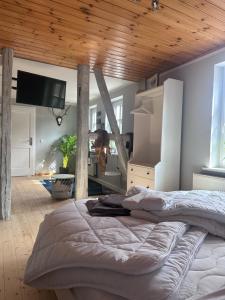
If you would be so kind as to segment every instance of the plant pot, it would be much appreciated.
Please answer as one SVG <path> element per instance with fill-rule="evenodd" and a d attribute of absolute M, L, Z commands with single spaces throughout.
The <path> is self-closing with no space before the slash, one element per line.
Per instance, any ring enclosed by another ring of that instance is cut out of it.
<path fill-rule="evenodd" d="M 59 173 L 62 174 L 69 174 L 69 168 L 67 167 L 68 168 L 60 167 L 59 169 Z"/>

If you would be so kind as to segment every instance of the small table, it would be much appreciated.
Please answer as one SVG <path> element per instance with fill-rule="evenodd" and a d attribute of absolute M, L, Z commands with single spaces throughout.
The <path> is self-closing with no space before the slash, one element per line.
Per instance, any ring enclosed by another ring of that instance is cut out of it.
<path fill-rule="evenodd" d="M 74 188 L 75 175 L 71 174 L 56 174 L 51 177 L 52 183 L 52 197 L 56 199 L 67 199 L 72 198 L 72 196 Z"/>

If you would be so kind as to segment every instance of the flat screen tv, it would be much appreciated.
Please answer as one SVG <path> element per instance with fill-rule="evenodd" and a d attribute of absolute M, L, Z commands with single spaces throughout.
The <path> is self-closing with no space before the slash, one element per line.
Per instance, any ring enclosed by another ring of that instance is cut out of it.
<path fill-rule="evenodd" d="M 66 82 L 64 81 L 39 75 L 33 74 L 28 72 L 20 71 L 20 69 L 17 73 L 17 89 L 16 102 L 26 104 L 38 106 L 52 107 L 53 108 L 64 109 L 65 107 Z"/>

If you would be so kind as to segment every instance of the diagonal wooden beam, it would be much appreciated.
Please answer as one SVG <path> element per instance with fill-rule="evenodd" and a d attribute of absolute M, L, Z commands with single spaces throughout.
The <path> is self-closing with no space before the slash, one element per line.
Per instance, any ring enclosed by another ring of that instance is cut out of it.
<path fill-rule="evenodd" d="M 77 140 L 76 163 L 76 187 L 75 191 L 76 195 L 76 201 L 88 197 L 88 152 L 89 148 L 88 143 L 88 138 L 89 140 L 88 134 L 89 128 L 88 124 L 89 116 L 89 85 L 90 69 L 89 65 L 81 64 L 83 65 L 78 65 L 77 72 L 77 133 Z"/>
<path fill-rule="evenodd" d="M 113 107 L 111 100 L 110 94 L 109 93 L 107 87 L 102 70 L 100 68 L 96 67 L 95 66 L 94 71 L 97 83 L 100 93 L 101 97 L 108 119 L 112 132 L 114 135 L 116 145 L 118 153 L 119 158 L 121 163 L 121 171 L 124 178 L 125 179 L 127 175 L 127 165 L 128 159 L 125 147 L 123 143 L 123 142 L 114 112 Z"/>
<path fill-rule="evenodd" d="M 2 96 L 0 101 L 1 107 L 1 125 L 0 154 L 0 219 L 6 220 L 10 218 L 11 212 L 11 90 L 12 76 L 13 54 L 13 50 L 8 48 L 3 48 L 2 51 Z"/>

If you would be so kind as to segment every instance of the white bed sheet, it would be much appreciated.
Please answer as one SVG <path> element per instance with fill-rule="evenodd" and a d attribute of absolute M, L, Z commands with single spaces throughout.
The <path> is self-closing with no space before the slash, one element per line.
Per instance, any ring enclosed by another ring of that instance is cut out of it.
<path fill-rule="evenodd" d="M 225 240 L 211 235 L 209 234 L 197 255 L 197 256 L 193 263 L 189 272 L 181 287 L 176 299 L 173 300 L 196 300 L 208 294 L 224 289 L 224 298 L 219 299 L 225 299 Z M 83 287 L 69 290 L 61 291 L 57 295 L 60 300 L 85 300 L 89 299 L 94 300 L 125 300 L 125 299 L 108 293 L 93 289 Z M 156 300 L 150 298 L 148 300 Z M 213 297 L 209 299 L 214 299 Z"/>

